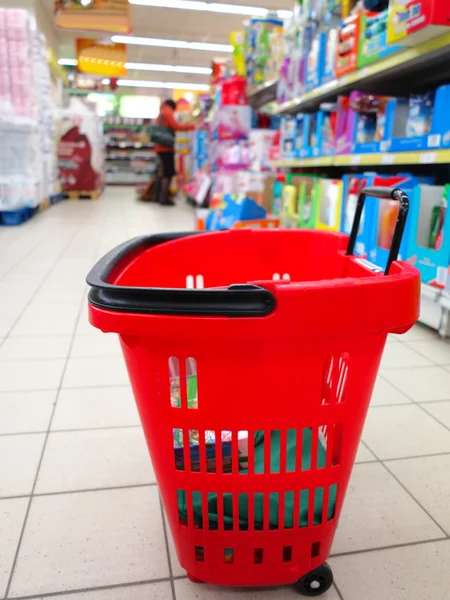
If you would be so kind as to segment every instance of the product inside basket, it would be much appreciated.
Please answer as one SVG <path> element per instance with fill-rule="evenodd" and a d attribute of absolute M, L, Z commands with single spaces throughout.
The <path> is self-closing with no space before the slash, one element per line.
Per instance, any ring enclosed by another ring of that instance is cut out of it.
<path fill-rule="evenodd" d="M 186 461 L 190 461 L 190 468 L 192 472 L 200 471 L 200 454 L 199 431 L 189 430 L 189 440 L 187 444 L 183 444 L 183 433 L 181 429 L 173 428 L 174 453 L 176 468 L 184 471 Z M 239 463 L 239 474 L 248 473 L 248 445 L 252 442 L 254 451 L 254 474 L 264 473 L 265 464 L 264 451 L 265 435 L 263 431 L 256 431 L 253 436 L 253 440 L 249 440 L 247 432 L 239 432 L 238 439 Z M 284 528 L 291 528 L 295 526 L 304 527 L 308 526 L 309 490 L 305 489 L 300 492 L 298 515 L 294 515 L 294 491 L 284 493 Z M 234 519 L 239 519 L 239 530 L 248 530 L 248 505 L 249 499 L 247 494 L 239 494 L 239 515 L 233 515 L 233 499 L 231 493 L 223 495 L 224 530 L 232 530 Z M 188 408 L 198 408 L 196 365 L 193 358 L 191 363 L 187 362 L 186 382 L 187 402 Z M 232 473 L 232 464 L 231 431 L 221 431 L 221 473 Z M 297 433 L 295 429 L 288 429 L 286 436 L 286 471 L 292 472 L 296 471 L 297 441 Z M 217 442 L 214 431 L 205 431 L 206 468 L 208 472 L 216 472 Z M 280 472 L 280 458 L 281 452 L 280 431 L 270 431 L 270 473 Z M 311 428 L 304 428 L 302 433 L 301 470 L 311 469 L 313 435 Z M 181 407 L 180 384 L 178 365 L 175 361 L 170 363 L 171 397 L 172 406 Z M 255 493 L 254 498 L 254 529 L 261 531 L 264 527 L 264 503 L 263 494 Z M 279 528 L 279 508 L 280 494 L 275 492 L 269 496 L 269 528 Z M 208 529 L 218 529 L 217 493 L 208 493 Z M 203 529 L 202 496 L 200 492 L 192 492 L 192 505 L 194 524 Z M 314 524 L 322 523 L 324 488 L 316 488 L 314 492 Z M 317 439 L 317 468 L 324 468 L 326 464 L 326 442 L 320 434 Z M 186 492 L 179 490 L 177 496 L 180 522 L 188 522 Z M 337 486 L 333 485 L 329 489 L 328 508 L 328 519 L 332 518 L 335 509 Z"/>

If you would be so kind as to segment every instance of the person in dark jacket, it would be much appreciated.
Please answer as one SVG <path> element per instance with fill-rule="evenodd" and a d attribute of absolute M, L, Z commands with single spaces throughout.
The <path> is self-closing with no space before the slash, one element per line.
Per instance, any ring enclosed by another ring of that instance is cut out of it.
<path fill-rule="evenodd" d="M 172 178 L 175 174 L 175 151 L 174 147 L 168 147 L 156 145 L 154 150 L 158 153 L 160 161 L 160 171 L 161 175 L 160 180 L 159 203 L 163 205 L 174 205 L 174 201 L 169 198 L 169 192 Z M 168 98 L 161 106 L 160 113 L 156 121 L 161 127 L 168 127 L 175 131 L 190 131 L 195 128 L 195 124 L 181 124 L 176 120 L 174 115 L 176 107 L 176 103 L 172 100 Z"/>

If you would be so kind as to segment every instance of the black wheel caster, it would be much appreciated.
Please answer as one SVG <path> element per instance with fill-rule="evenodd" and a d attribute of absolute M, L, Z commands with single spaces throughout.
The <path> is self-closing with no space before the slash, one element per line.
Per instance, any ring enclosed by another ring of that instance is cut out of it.
<path fill-rule="evenodd" d="M 326 562 L 315 569 L 309 572 L 296 582 L 295 586 L 297 591 L 304 596 L 312 597 L 321 595 L 331 588 L 333 581 L 333 574 L 330 567 Z"/>

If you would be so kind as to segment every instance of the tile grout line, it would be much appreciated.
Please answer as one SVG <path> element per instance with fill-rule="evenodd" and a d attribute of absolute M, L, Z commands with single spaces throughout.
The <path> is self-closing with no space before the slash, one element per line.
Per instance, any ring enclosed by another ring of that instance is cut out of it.
<path fill-rule="evenodd" d="M 340 600 L 344 600 L 344 598 L 335 580 L 333 580 L 333 586 Z"/>
<path fill-rule="evenodd" d="M 33 493 L 34 498 L 58 496 L 63 495 L 87 493 L 94 493 L 106 491 L 122 490 L 127 489 L 132 489 L 157 486 L 157 482 L 149 482 L 149 483 L 115 486 L 96 488 L 76 489 L 56 491 L 49 492 Z M 0 500 L 8 500 L 22 498 L 30 498 L 32 494 L 21 494 L 23 495 L 11 496 L 0 496 Z"/>
<path fill-rule="evenodd" d="M 401 487 L 413 500 L 422 510 L 444 535 L 449 540 L 449 536 L 445 531 L 438 522 L 412 493 L 408 489 L 382 460 L 378 456 L 376 453 L 371 450 L 375 457 L 379 459 L 382 466 L 392 477 Z"/>
<path fill-rule="evenodd" d="M 41 593 L 37 595 L 15 596 L 9 600 L 38 600 L 42 598 L 49 598 L 69 595 L 76 594 L 80 594 L 88 592 L 97 591 L 112 590 L 151 584 L 165 583 L 170 581 L 170 578 L 158 578 L 153 580 L 146 580 L 107 585 L 103 586 L 87 588 L 82 588 L 70 590 L 66 590 L 55 592 Z"/>
<path fill-rule="evenodd" d="M 13 560 L 4 596 L 4 600 L 8 599 L 20 550 L 29 516 L 34 493 L 37 483 L 40 470 L 43 460 L 51 428 L 63 382 L 68 365 L 71 351 L 76 335 L 76 331 L 84 306 L 83 301 L 81 301 L 77 317 L 73 328 L 72 337 L 65 363 L 61 374 L 59 386 L 58 386 L 55 400 L 48 424 L 47 433 L 44 441 L 33 484 L 30 497 L 25 514 L 21 530 Z M 59 255 L 48 275 L 44 279 L 41 285 L 38 289 L 40 289 L 49 275 L 53 270 L 63 256 L 65 252 L 79 232 L 75 232 Z M 105 225 L 105 219 L 102 226 L 102 231 L 100 238 L 104 231 Z M 26 308 L 32 303 L 31 299 Z M 14 324 L 11 330 L 14 328 Z"/>
<path fill-rule="evenodd" d="M 107 388 L 114 388 L 118 387 L 122 388 L 130 388 L 130 384 L 128 382 L 127 384 L 105 385 L 97 385 L 69 387 L 64 387 L 61 391 L 72 390 L 102 389 Z M 52 388 L 27 389 L 13 390 L 0 390 L 0 396 L 3 394 L 8 394 L 42 392 L 58 392 L 59 390 L 57 386 Z M 65 360 L 64 359 L 49 359 L 52 360 Z M 68 358 L 74 359 L 69 356 Z"/>
<path fill-rule="evenodd" d="M 161 495 L 158 490 L 158 495 L 159 499 L 162 522 L 165 544 L 167 561 L 168 563 L 170 580 L 172 595 L 172 600 L 177 600 L 175 587 L 173 575 L 173 571 L 171 559 L 170 552 L 168 537 L 164 510 Z"/>
<path fill-rule="evenodd" d="M 85 428 L 63 429 L 52 429 L 50 433 L 73 433 L 95 431 L 100 431 L 117 429 L 121 430 L 126 429 L 138 429 L 142 430 L 142 426 L 139 424 L 135 425 L 127 425 L 107 426 L 103 426 Z M 0 433 L 0 437 L 11 437 L 25 435 L 32 435 L 43 434 L 47 433 L 47 430 L 41 430 L 37 431 L 11 432 Z"/>
<path fill-rule="evenodd" d="M 449 537 L 443 537 L 420 540 L 413 542 L 408 542 L 377 547 L 369 548 L 358 550 L 336 553 L 335 554 L 331 553 L 329 557 L 331 559 L 344 558 L 342 557 L 353 556 L 375 552 L 380 552 L 399 549 L 411 547 L 419 546 L 427 544 L 445 542 L 449 542 Z"/>
<path fill-rule="evenodd" d="M 35 297 L 39 292 L 42 288 L 56 266 L 63 256 L 63 255 L 74 239 L 78 233 L 78 231 L 74 231 L 68 242 L 64 246 L 59 255 L 43 278 L 40 284 L 36 288 L 33 292 L 31 298 L 25 305 L 23 309 L 13 323 L 11 327 L 7 332 L 3 339 L 2 346 L 7 340 L 22 316 L 32 303 Z M 82 300 L 79 305 L 82 307 Z"/>

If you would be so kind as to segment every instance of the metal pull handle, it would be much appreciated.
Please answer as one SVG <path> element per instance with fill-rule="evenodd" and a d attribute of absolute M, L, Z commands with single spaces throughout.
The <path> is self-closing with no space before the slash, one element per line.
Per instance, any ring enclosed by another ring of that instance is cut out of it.
<path fill-rule="evenodd" d="M 409 208 L 409 200 L 407 194 L 400 189 L 396 188 L 380 187 L 375 186 L 362 189 L 360 193 L 358 200 L 349 241 L 346 254 L 353 255 L 355 244 L 359 229 L 362 214 L 366 197 L 369 196 L 384 199 L 391 199 L 399 202 L 399 209 L 390 251 L 384 273 L 384 275 L 388 275 L 392 263 L 397 260 L 403 235 Z"/>

